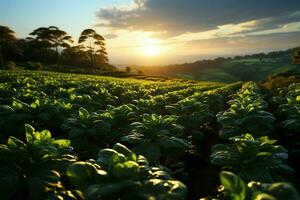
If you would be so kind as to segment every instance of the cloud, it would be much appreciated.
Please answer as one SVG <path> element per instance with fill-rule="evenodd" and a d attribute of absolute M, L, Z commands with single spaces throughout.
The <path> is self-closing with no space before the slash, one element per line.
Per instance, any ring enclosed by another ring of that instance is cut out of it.
<path fill-rule="evenodd" d="M 187 33 L 176 36 L 168 39 L 169 42 L 184 42 L 200 40 L 206 39 L 206 40 L 210 39 L 223 38 L 233 38 L 250 36 L 259 35 L 267 35 L 281 33 L 295 33 L 300 34 L 300 21 L 276 26 L 267 28 L 263 28 L 264 20 L 258 21 L 251 21 L 244 23 L 232 25 L 232 24 L 220 26 L 216 29 L 208 31 L 193 33 Z"/>
<path fill-rule="evenodd" d="M 104 38 L 107 39 L 113 39 L 118 37 L 118 35 L 116 34 L 111 33 L 109 34 L 104 35 Z"/>
<path fill-rule="evenodd" d="M 219 54 L 219 55 L 228 53 L 232 55 L 249 54 L 261 52 L 266 52 L 279 50 L 292 48 L 299 44 L 300 42 L 299 32 L 295 32 L 293 33 L 277 33 L 270 35 L 254 35 L 246 37 L 222 38 L 216 38 L 204 40 L 198 40 L 186 42 L 183 48 L 191 52 L 195 52 L 196 55 L 199 55 L 199 49 L 206 53 L 210 53 L 213 55 Z"/>
<path fill-rule="evenodd" d="M 247 33 L 260 30 L 259 31 L 278 28 L 287 24 L 300 21 L 300 5 L 299 0 L 238 0 L 135 0 L 132 4 L 127 6 L 119 7 L 101 8 L 96 15 L 100 22 L 98 26 L 121 30 L 124 29 L 134 31 L 146 31 L 157 32 L 157 37 L 164 37 L 169 38 L 188 33 L 196 33 L 219 29 L 225 30 L 227 27 L 228 34 Z M 236 28 L 232 33 L 232 28 Z"/>

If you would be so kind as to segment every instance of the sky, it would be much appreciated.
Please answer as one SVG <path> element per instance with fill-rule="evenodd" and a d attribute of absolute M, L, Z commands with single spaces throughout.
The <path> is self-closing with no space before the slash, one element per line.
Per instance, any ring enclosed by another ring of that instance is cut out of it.
<path fill-rule="evenodd" d="M 92 28 L 105 37 L 110 62 L 117 65 L 127 65 L 131 64 L 146 65 L 162 65 L 178 63 L 191 62 L 202 59 L 223 56 L 241 55 L 262 52 L 266 52 L 285 49 L 300 46 L 300 0 L 183 0 L 0 0 L 0 25 L 8 26 L 15 31 L 18 38 L 24 38 L 36 28 L 54 25 L 67 32 L 77 40 L 82 30 Z"/>

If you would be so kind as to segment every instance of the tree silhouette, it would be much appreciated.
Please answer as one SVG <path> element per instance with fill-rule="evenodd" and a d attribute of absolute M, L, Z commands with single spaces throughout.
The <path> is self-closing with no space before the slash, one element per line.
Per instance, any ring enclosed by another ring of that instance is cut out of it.
<path fill-rule="evenodd" d="M 96 33 L 96 31 L 92 29 L 85 29 L 81 34 L 81 35 L 78 42 L 79 44 L 83 44 L 84 46 L 87 50 L 90 55 L 90 57 L 91 67 L 95 67 L 95 63 L 96 57 L 99 57 L 106 65 L 108 61 L 107 54 L 105 46 L 105 40 L 100 34 Z"/>
<path fill-rule="evenodd" d="M 47 63 L 52 64 L 57 62 L 55 50 L 53 48 L 49 48 L 49 46 L 45 46 L 36 40 L 32 38 L 27 38 L 25 39 L 19 39 L 18 41 L 18 45 L 22 50 L 22 56 L 20 59 L 21 62 L 32 61 Z"/>
<path fill-rule="evenodd" d="M 8 27 L 4 26 L 0 26 L 0 67 L 2 68 L 4 66 L 3 49 L 6 48 L 11 47 L 16 49 L 13 50 L 18 50 L 17 44 L 17 40 L 15 36 L 15 32 L 13 31 Z"/>
<path fill-rule="evenodd" d="M 84 47 L 81 46 L 83 45 L 77 45 L 69 48 L 67 48 L 62 51 L 62 55 L 64 63 L 68 65 L 77 66 L 84 66 L 89 65 L 90 61 L 89 55 L 88 55 L 86 51 L 84 51 Z"/>
<path fill-rule="evenodd" d="M 35 36 L 34 40 L 38 41 L 38 43 L 42 46 L 40 47 L 51 48 L 55 48 L 57 63 L 57 68 L 59 64 L 59 53 L 58 51 L 59 47 L 65 48 L 69 48 L 70 47 L 70 43 L 73 43 L 72 37 L 68 35 L 65 31 L 61 30 L 58 27 L 52 26 L 48 27 L 42 27 L 35 30 L 31 33 L 30 34 L 31 36 Z"/>

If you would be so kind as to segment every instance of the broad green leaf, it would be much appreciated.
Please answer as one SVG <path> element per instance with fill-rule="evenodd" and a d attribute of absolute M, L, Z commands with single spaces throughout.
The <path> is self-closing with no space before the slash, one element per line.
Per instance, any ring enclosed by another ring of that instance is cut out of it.
<path fill-rule="evenodd" d="M 135 179 L 139 178 L 139 167 L 138 163 L 137 163 L 133 161 L 127 161 L 123 163 L 119 163 L 117 164 L 113 167 L 113 174 L 115 178 L 122 179 Z"/>
<path fill-rule="evenodd" d="M 186 150 L 188 146 L 188 142 L 186 140 L 177 138 L 175 137 L 172 137 L 168 138 L 162 138 L 159 142 L 160 145 L 163 153 L 168 156 L 177 156 L 181 154 Z"/>
<path fill-rule="evenodd" d="M 154 198 L 158 200 L 170 199 L 175 200 L 185 200 L 187 195 L 187 190 L 186 186 L 182 183 L 178 181 L 171 180 L 151 179 L 145 184 L 140 192 L 140 196 L 144 197 L 145 199 L 149 199 Z"/>
<path fill-rule="evenodd" d="M 85 189 L 90 186 L 88 185 L 95 184 L 97 180 L 98 179 L 105 179 L 107 175 L 107 173 L 105 171 L 101 170 L 97 170 L 97 169 L 93 164 L 86 162 L 75 162 L 67 167 L 67 175 L 72 184 L 80 189 Z"/>
<path fill-rule="evenodd" d="M 143 143 L 134 148 L 134 150 L 137 154 L 145 156 L 150 163 L 156 161 L 158 161 L 161 156 L 161 151 L 160 146 L 156 143 Z"/>
<path fill-rule="evenodd" d="M 228 194 L 232 200 L 245 200 L 246 198 L 247 187 L 243 180 L 241 178 L 234 174 L 230 172 L 226 171 L 222 171 L 220 174 L 220 179 L 221 183 L 224 187 Z"/>
<path fill-rule="evenodd" d="M 7 145 L 11 148 L 17 148 L 24 149 L 26 146 L 26 144 L 20 140 L 12 136 L 10 136 L 7 142 Z"/>
<path fill-rule="evenodd" d="M 136 161 L 137 159 L 136 155 L 130 150 L 125 146 L 119 143 L 118 143 L 114 145 L 113 148 L 115 150 L 120 153 L 125 155 L 125 157 L 129 160 Z"/>
<path fill-rule="evenodd" d="M 46 130 L 42 130 L 44 131 L 38 132 L 33 133 L 34 139 L 36 142 L 51 141 L 51 135 L 50 131 Z"/>
<path fill-rule="evenodd" d="M 255 181 L 270 182 L 274 182 L 274 179 L 271 174 L 269 169 L 267 167 L 256 165 L 254 164 L 256 163 L 251 163 L 253 164 L 249 164 L 241 169 L 239 174 L 243 179 L 248 181 L 252 180 Z M 262 165 L 264 164 L 264 161 L 262 161 Z"/>
<path fill-rule="evenodd" d="M 114 162 L 118 162 L 119 157 L 119 153 L 115 150 L 111 149 L 101 149 L 98 154 L 97 163 L 101 165 L 100 166 L 105 168 L 106 169 L 110 169 L 112 166 Z M 125 161 L 124 159 L 123 162 Z"/>
<path fill-rule="evenodd" d="M 89 114 L 89 112 L 85 109 L 81 107 L 79 109 L 79 118 L 83 120 L 86 120 L 88 118 Z"/>
<path fill-rule="evenodd" d="M 240 163 L 241 162 L 240 159 L 239 155 L 235 152 L 230 150 L 220 150 L 215 152 L 210 156 L 212 164 L 222 166 L 232 165 L 236 165 Z"/>
<path fill-rule="evenodd" d="M 1 105 L 0 108 L 0 113 L 6 113 L 4 114 L 13 113 L 16 111 L 12 110 L 14 109 L 7 105 Z"/>
<path fill-rule="evenodd" d="M 139 155 L 137 159 L 137 163 L 138 163 L 140 167 L 145 167 L 143 168 L 148 167 L 149 167 L 149 162 L 148 161 L 144 156 L 140 155 Z"/>
<path fill-rule="evenodd" d="M 55 144 L 59 146 L 59 148 L 68 148 L 71 142 L 70 140 L 64 139 L 58 139 L 60 140 L 55 140 L 54 143 Z"/>
<path fill-rule="evenodd" d="M 252 198 L 254 200 L 280 200 L 271 195 L 266 193 L 257 192 Z"/>
<path fill-rule="evenodd" d="M 298 200 L 300 199 L 300 197 L 295 187 L 294 188 L 291 184 L 285 183 L 274 183 L 269 186 L 268 189 L 270 193 L 271 194 L 278 199 Z"/>
<path fill-rule="evenodd" d="M 152 178 L 157 179 L 167 180 L 171 180 L 172 178 L 167 172 L 163 171 L 156 171 L 152 173 L 151 176 Z"/>
<path fill-rule="evenodd" d="M 28 143 L 34 142 L 35 138 L 34 136 L 35 130 L 31 125 L 27 124 L 25 124 L 25 127 L 26 139 Z"/>

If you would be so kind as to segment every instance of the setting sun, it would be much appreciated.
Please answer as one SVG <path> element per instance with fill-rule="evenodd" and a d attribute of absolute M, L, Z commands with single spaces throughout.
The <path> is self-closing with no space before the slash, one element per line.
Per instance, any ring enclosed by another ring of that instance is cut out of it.
<path fill-rule="evenodd" d="M 149 46 L 145 46 L 141 48 L 141 51 L 144 55 L 149 56 L 156 56 L 160 54 L 161 53 L 161 49 L 162 49 L 160 46 L 156 45 L 147 45 Z"/>

